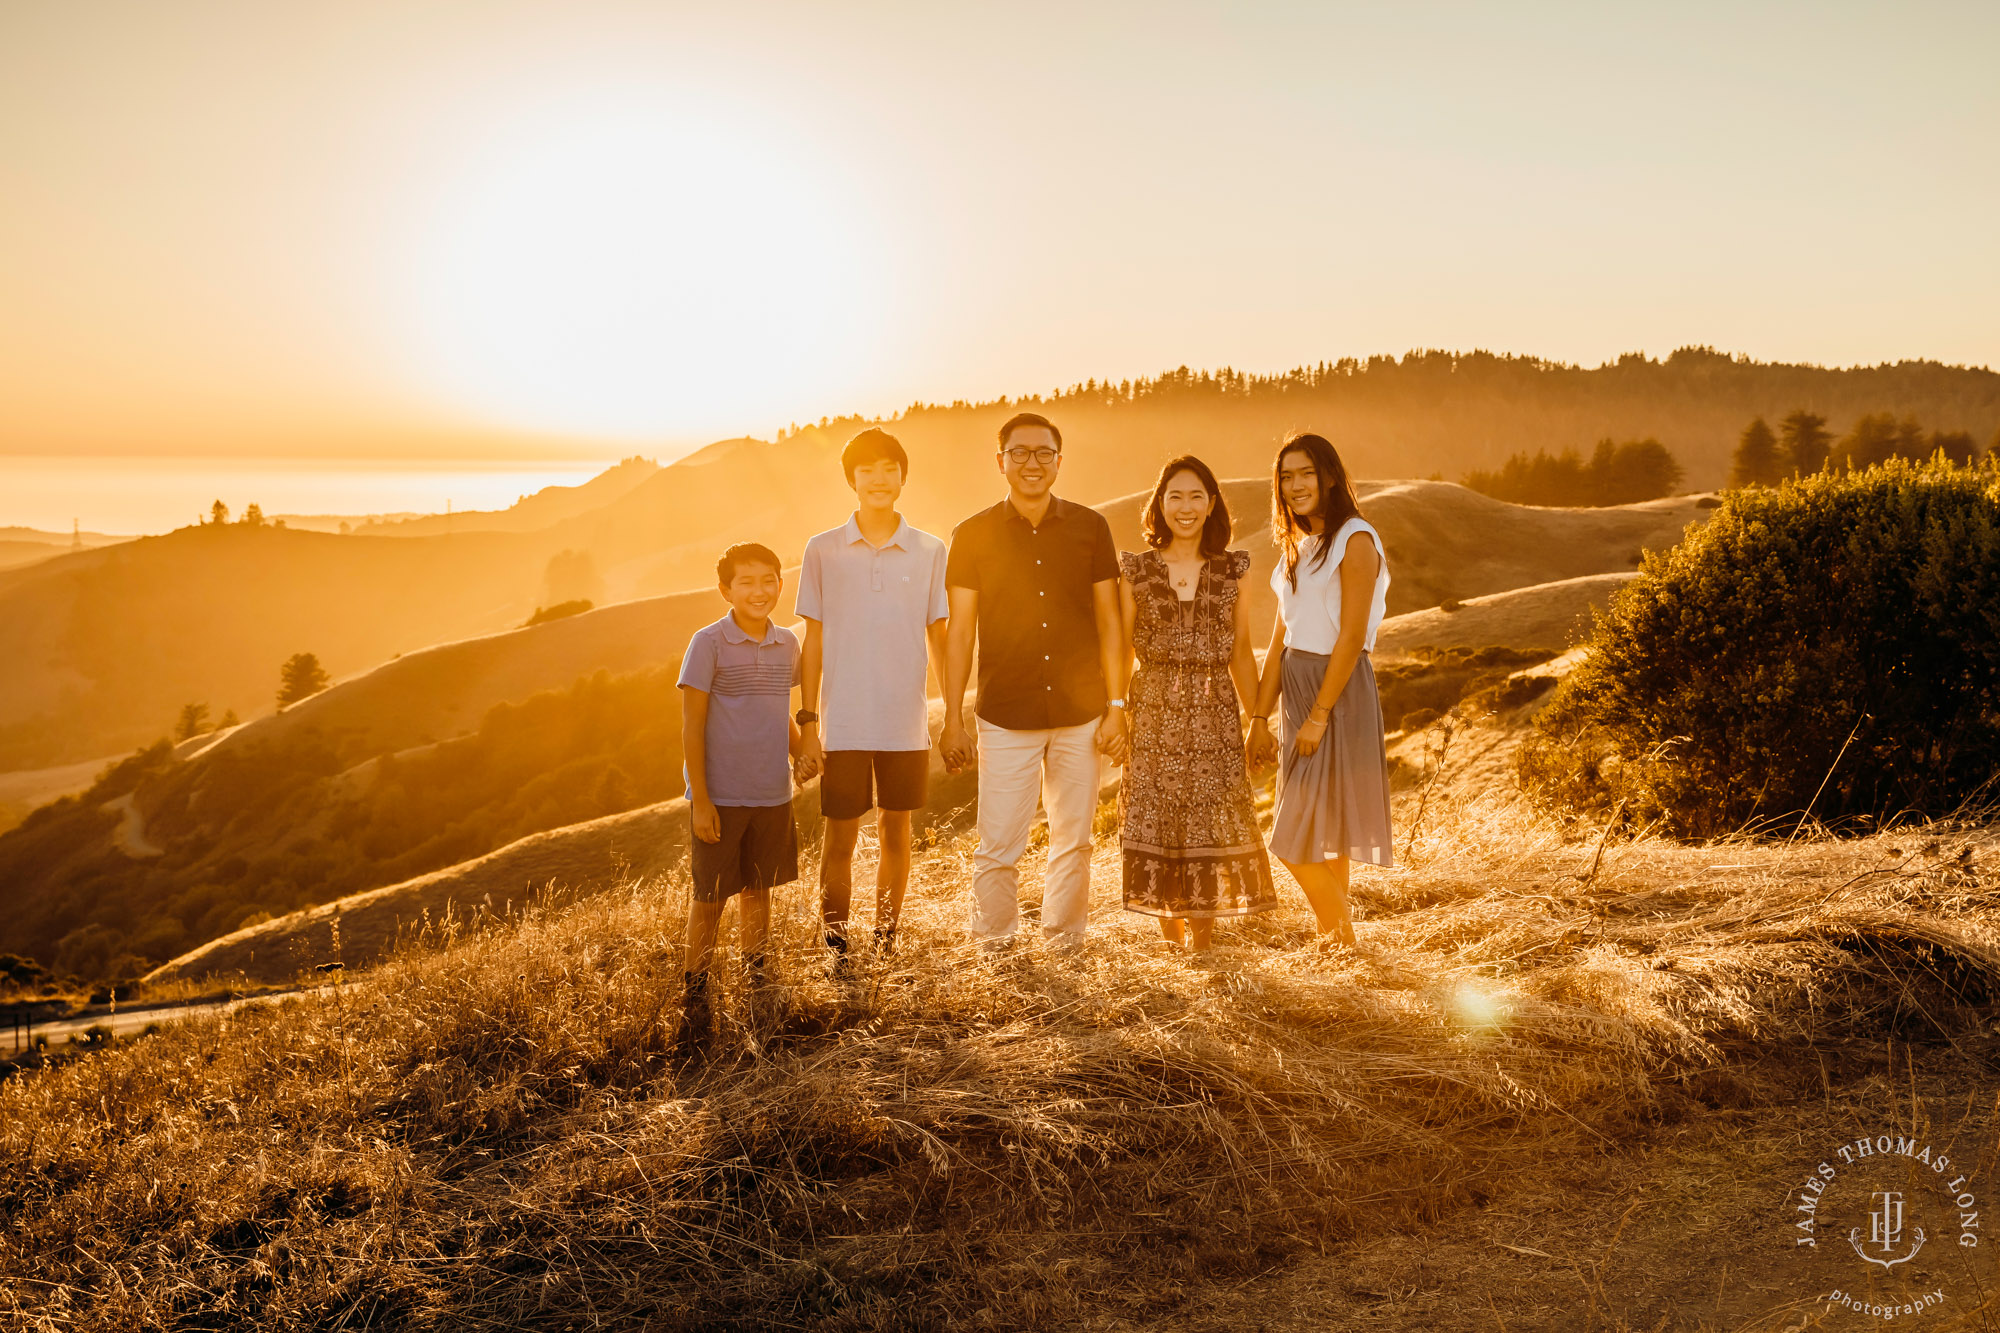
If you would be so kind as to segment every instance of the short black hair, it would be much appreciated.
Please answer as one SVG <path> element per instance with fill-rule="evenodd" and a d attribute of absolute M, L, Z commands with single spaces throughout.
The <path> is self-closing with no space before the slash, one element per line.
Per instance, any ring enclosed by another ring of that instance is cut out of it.
<path fill-rule="evenodd" d="M 1017 429 L 1029 427 L 1038 427 L 1047 429 L 1051 433 L 1060 454 L 1062 443 L 1061 433 L 1054 424 L 1042 415 L 1030 412 L 1021 412 L 1011 417 L 999 428 L 998 437 L 1000 447 L 1004 450 L 1007 446 L 1010 435 Z"/>
<path fill-rule="evenodd" d="M 858 433 L 847 442 L 841 453 L 841 462 L 846 478 L 852 486 L 857 466 L 885 459 L 897 463 L 906 482 L 909 476 L 909 460 L 905 449 L 897 438 L 878 427 L 871 427 Z"/>
<path fill-rule="evenodd" d="M 729 585 L 738 567 L 750 564 L 766 564 L 782 575 L 782 564 L 774 552 L 762 544 L 752 542 L 734 544 L 727 548 L 718 559 L 717 566 L 718 585 L 725 588 Z"/>

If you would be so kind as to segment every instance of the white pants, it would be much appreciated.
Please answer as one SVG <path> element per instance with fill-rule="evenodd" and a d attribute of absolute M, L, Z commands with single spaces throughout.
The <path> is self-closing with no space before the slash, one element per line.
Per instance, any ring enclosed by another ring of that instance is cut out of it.
<path fill-rule="evenodd" d="M 1036 811 L 1038 792 L 1048 817 L 1050 840 L 1041 917 L 1045 937 L 1066 942 L 1081 942 L 1087 921 L 1092 827 L 1101 775 L 1095 721 L 1057 729 L 1015 731 L 978 719 L 978 845 L 974 860 L 972 935 L 985 941 L 1012 938 L 1019 921 L 1017 862 L 1025 850 Z"/>

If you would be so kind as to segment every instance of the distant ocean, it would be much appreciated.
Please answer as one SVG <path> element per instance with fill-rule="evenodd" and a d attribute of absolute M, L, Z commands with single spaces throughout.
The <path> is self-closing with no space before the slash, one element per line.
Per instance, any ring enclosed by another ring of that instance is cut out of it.
<path fill-rule="evenodd" d="M 361 461 L 310 459 L 182 458 L 78 458 L 0 455 L 0 525 L 68 532 L 75 519 L 87 533 L 153 534 L 192 524 L 219 498 L 237 515 L 253 501 L 268 515 L 379 515 L 503 508 L 547 485 L 577 485 L 616 463 L 615 457 L 596 464 L 567 460 L 482 463 L 457 460 Z"/>

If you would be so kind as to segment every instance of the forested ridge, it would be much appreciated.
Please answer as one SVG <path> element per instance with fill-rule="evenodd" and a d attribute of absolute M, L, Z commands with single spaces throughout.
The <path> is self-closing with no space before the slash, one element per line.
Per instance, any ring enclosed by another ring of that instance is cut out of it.
<path fill-rule="evenodd" d="M 1658 439 L 1686 469 L 1685 486 L 1702 491 L 1724 485 L 1743 422 L 1759 414 L 1775 420 L 1802 408 L 1817 413 L 1843 433 L 1861 416 L 1885 411 L 1971 434 L 1985 445 L 2000 431 L 2000 372 L 1921 359 L 1850 368 L 1767 362 L 1691 345 L 1660 359 L 1635 352 L 1590 369 L 1537 356 L 1433 350 L 1316 362 L 1273 374 L 1179 368 L 1139 379 L 1089 380 L 1047 393 L 979 402 L 915 403 L 887 419 L 850 415 L 791 425 L 779 438 L 816 434 L 840 440 L 866 424 L 900 426 L 906 443 L 983 434 L 1013 409 L 1044 410 L 1092 453 L 1167 457 L 1185 450 L 1203 455 L 1224 475 L 1257 475 L 1268 468 L 1271 443 L 1290 430 L 1311 429 L 1330 435 L 1359 474 L 1368 477 L 1450 476 L 1497 468 L 1516 453 L 1590 451 L 1600 439 Z M 1102 460 L 1077 454 L 1065 462 L 1066 479 L 1093 490 Z"/>

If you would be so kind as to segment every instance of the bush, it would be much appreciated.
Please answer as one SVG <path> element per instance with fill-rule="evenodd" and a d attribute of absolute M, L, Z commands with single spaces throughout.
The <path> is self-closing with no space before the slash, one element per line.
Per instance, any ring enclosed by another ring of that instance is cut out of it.
<path fill-rule="evenodd" d="M 1532 793 L 1551 806 L 1592 811 L 1624 801 L 1628 812 L 1689 836 L 1713 836 L 1765 820 L 1787 828 L 1806 815 L 1830 822 L 1879 820 L 1903 812 L 1944 814 L 1985 790 L 2000 764 L 2000 469 L 1897 461 L 1862 472 L 1817 474 L 1775 490 L 1734 491 L 1710 520 L 1665 555 L 1649 554 L 1639 575 L 1600 616 L 1590 658 L 1572 673 L 1539 719 L 1540 735 L 1523 750 L 1519 772 Z"/>

